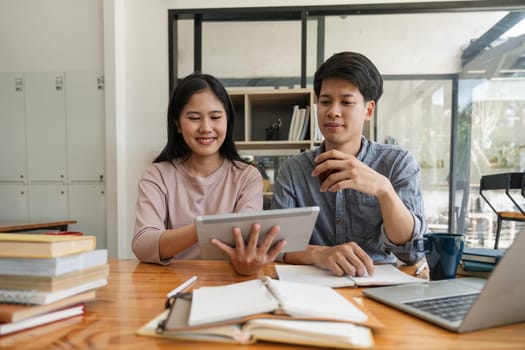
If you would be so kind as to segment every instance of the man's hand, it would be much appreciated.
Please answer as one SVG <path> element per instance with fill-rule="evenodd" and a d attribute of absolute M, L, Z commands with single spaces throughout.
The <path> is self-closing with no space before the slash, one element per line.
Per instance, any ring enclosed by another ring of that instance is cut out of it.
<path fill-rule="evenodd" d="M 217 239 L 212 239 L 210 242 L 216 246 L 227 254 L 232 264 L 237 272 L 242 275 L 252 275 L 257 274 L 261 267 L 274 260 L 286 244 L 286 240 L 281 240 L 270 250 L 274 239 L 281 228 L 277 225 L 269 230 L 260 246 L 257 245 L 260 233 L 260 224 L 253 224 L 251 229 L 249 238 L 247 243 L 245 244 L 241 231 L 237 227 L 233 229 L 233 234 L 236 247 L 232 247 Z"/>
<path fill-rule="evenodd" d="M 340 276 L 346 274 L 353 276 L 363 276 L 366 272 L 371 276 L 374 272 L 374 266 L 373 261 L 363 249 L 356 242 L 351 242 L 331 247 L 325 246 L 310 246 L 309 248 L 313 264 L 324 269 L 330 270 L 336 275 Z"/>
<path fill-rule="evenodd" d="M 315 159 L 316 165 L 311 176 L 318 176 L 321 183 L 321 192 L 327 191 L 334 192 L 345 189 L 352 189 L 378 197 L 382 194 L 389 191 L 393 191 L 391 184 L 387 178 L 369 167 L 354 156 L 337 150 L 331 150 L 318 155 Z"/>

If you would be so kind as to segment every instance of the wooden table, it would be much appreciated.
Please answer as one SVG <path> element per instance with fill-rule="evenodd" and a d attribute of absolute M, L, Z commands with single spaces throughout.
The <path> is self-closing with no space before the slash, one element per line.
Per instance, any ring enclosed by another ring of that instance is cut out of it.
<path fill-rule="evenodd" d="M 50 230 L 67 231 L 69 224 L 75 224 L 78 222 L 74 220 L 65 220 L 63 221 L 0 221 L 0 232 L 19 232 L 39 230 Z"/>
<path fill-rule="evenodd" d="M 136 330 L 163 311 L 166 293 L 193 275 L 198 275 L 199 279 L 194 287 L 226 284 L 251 278 L 238 276 L 227 262 L 219 261 L 178 261 L 168 266 L 160 266 L 140 263 L 130 260 L 112 260 L 110 264 L 110 276 L 108 285 L 98 290 L 97 300 L 86 305 L 87 311 L 85 315 L 4 337 L 0 337 L 0 348 L 15 349 L 184 349 L 314 349 L 316 348 L 263 342 L 248 346 L 213 343 L 178 341 L 135 335 Z M 525 323 L 506 326 L 464 334 L 452 333 L 362 296 L 365 306 L 385 325 L 384 329 L 374 334 L 375 349 L 505 349 L 525 349 Z M 342 288 L 337 290 L 347 298 L 361 297 L 360 288 Z M 264 273 L 272 277 L 276 276 L 274 266 L 269 266 L 264 269 Z M 413 272 L 413 268 L 408 268 L 407 272 Z"/>

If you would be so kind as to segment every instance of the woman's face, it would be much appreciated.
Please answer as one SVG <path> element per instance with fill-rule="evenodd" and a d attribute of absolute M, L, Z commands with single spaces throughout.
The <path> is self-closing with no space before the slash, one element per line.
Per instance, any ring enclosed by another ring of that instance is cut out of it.
<path fill-rule="evenodd" d="M 184 107 L 181 113 L 177 126 L 177 130 L 182 133 L 183 138 L 191 150 L 192 156 L 206 157 L 209 156 L 215 156 L 219 154 L 219 150 L 225 139 L 227 130 L 227 115 L 224 107 L 221 101 L 208 89 L 195 93 Z"/>

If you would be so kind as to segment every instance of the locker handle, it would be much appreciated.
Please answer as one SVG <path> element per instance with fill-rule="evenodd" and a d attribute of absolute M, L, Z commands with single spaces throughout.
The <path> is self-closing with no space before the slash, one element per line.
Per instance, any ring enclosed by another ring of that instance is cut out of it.
<path fill-rule="evenodd" d="M 56 91 L 62 91 L 63 89 L 63 77 L 59 76 L 57 77 L 56 78 L 55 83 Z"/>

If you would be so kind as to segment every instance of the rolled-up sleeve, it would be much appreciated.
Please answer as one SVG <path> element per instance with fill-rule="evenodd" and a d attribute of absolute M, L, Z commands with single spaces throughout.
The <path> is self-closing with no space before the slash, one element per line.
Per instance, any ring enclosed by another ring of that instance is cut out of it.
<path fill-rule="evenodd" d="M 397 245 L 389 241 L 382 224 L 381 227 L 381 236 L 386 250 L 391 252 L 400 260 L 408 264 L 413 264 L 423 258 L 425 252 L 419 251 L 417 241 L 422 238 L 427 229 L 424 215 L 424 208 L 420 172 L 419 166 L 414 156 L 409 152 L 404 152 L 402 157 L 394 162 L 392 167 L 391 180 L 397 194 L 411 213 L 413 218 L 414 226 L 411 239 L 402 245 Z"/>

